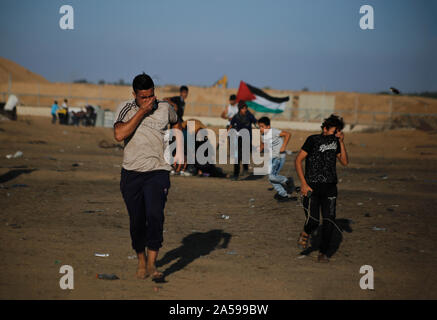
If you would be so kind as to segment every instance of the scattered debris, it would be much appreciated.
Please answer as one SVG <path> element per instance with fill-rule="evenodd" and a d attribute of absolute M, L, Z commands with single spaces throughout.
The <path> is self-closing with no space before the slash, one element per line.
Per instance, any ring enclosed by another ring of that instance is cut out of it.
<path fill-rule="evenodd" d="M 31 144 L 47 144 L 47 142 L 42 140 L 32 140 L 27 143 Z"/>
<path fill-rule="evenodd" d="M 9 159 L 14 158 L 18 158 L 23 156 L 23 152 L 21 151 L 17 151 L 16 153 L 12 155 L 13 154 L 10 154 L 6 155 L 6 158 Z"/>
<path fill-rule="evenodd" d="M 370 213 L 366 213 L 365 212 L 364 217 L 371 217 Z"/>
<path fill-rule="evenodd" d="M 362 206 L 364 204 L 362 202 L 358 202 L 357 204 L 358 206 Z"/>
<path fill-rule="evenodd" d="M 226 254 L 231 255 L 235 255 L 238 253 L 236 251 L 232 250 L 231 251 L 227 251 Z"/>
<path fill-rule="evenodd" d="M 95 253 L 94 255 L 97 257 L 107 257 L 110 255 L 106 253 Z"/>
<path fill-rule="evenodd" d="M 101 140 L 98 144 L 99 147 L 102 148 L 106 149 L 117 148 L 118 150 L 122 150 L 125 148 L 120 144 L 109 143 L 109 142 L 105 140 Z"/>
<path fill-rule="evenodd" d="M 384 228 L 374 227 L 371 229 L 374 231 L 385 231 L 388 229 Z"/>
<path fill-rule="evenodd" d="M 85 213 L 93 213 L 104 212 L 104 210 L 100 209 L 96 210 L 88 210 L 82 211 Z"/>
<path fill-rule="evenodd" d="M 96 278 L 106 280 L 116 280 L 120 278 L 114 274 L 96 274 Z"/>
<path fill-rule="evenodd" d="M 222 219 L 227 220 L 231 217 L 230 216 L 222 214 L 221 217 Z"/>
<path fill-rule="evenodd" d="M 137 255 L 129 255 L 128 258 L 129 260 L 133 260 L 137 259 Z"/>
<path fill-rule="evenodd" d="M 14 188 L 25 187 L 30 187 L 26 184 L 15 184 L 10 187 L 10 188 Z"/>

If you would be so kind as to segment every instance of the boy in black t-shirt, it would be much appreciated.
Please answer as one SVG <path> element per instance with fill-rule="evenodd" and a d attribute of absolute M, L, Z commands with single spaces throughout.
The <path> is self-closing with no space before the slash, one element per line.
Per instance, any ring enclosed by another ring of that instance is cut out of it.
<path fill-rule="evenodd" d="M 318 258 L 318 262 L 329 262 L 327 252 L 334 227 L 337 192 L 336 160 L 338 159 L 342 165 L 346 166 L 348 163 L 348 158 L 344 142 L 344 135 L 342 131 L 344 127 L 343 119 L 335 115 L 331 115 L 329 118 L 325 119 L 322 125 L 322 133 L 310 136 L 306 140 L 295 160 L 295 165 L 297 173 L 301 182 L 301 192 L 304 197 L 303 203 L 305 211 L 306 219 L 304 230 L 300 235 L 298 245 L 305 249 L 308 245 L 308 239 L 312 232 L 316 230 L 319 224 L 320 208 L 322 212 L 322 241 L 320 247 L 320 252 Z M 305 175 L 302 168 L 302 162 L 305 158 Z"/>

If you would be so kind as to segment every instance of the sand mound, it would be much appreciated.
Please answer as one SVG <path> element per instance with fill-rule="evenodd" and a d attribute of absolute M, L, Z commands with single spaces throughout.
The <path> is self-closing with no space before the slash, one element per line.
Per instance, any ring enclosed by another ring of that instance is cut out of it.
<path fill-rule="evenodd" d="M 32 82 L 49 83 L 49 81 L 40 75 L 34 73 L 20 65 L 12 61 L 2 57 L 0 57 L 0 83 L 8 82 L 9 76 L 10 73 L 12 77 L 12 81 L 27 82 Z"/>

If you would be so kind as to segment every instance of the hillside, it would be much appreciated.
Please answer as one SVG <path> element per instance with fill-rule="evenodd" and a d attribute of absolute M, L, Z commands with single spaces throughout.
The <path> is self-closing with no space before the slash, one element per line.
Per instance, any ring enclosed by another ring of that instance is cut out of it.
<path fill-rule="evenodd" d="M 16 82 L 41 83 L 49 83 L 49 81 L 42 76 L 33 72 L 14 62 L 5 58 L 0 57 L 0 83 L 8 82 L 10 74 L 12 77 L 12 81 Z"/>

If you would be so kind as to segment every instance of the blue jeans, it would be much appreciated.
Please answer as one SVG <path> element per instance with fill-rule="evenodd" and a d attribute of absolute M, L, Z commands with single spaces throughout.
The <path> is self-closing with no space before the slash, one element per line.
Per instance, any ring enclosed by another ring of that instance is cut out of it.
<path fill-rule="evenodd" d="M 285 162 L 286 157 L 278 157 L 272 159 L 272 167 L 271 172 L 269 176 L 269 180 L 270 182 L 273 186 L 280 196 L 287 196 L 287 192 L 283 186 L 287 181 L 287 177 L 279 175 L 279 173 L 283 166 Z"/>

